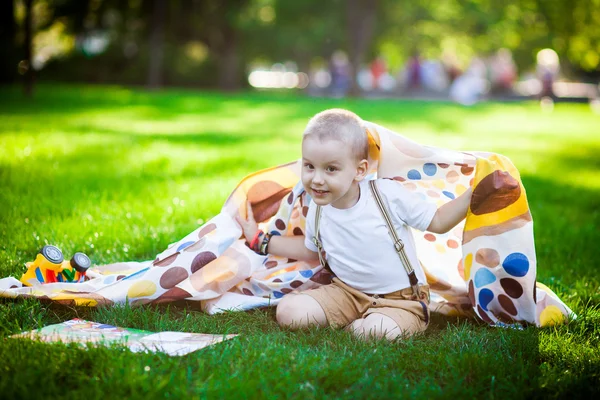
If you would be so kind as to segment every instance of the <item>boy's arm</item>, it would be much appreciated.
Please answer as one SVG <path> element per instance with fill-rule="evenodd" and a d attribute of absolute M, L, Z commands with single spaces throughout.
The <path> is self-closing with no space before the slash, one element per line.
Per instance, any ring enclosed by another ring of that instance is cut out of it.
<path fill-rule="evenodd" d="M 443 233 L 447 232 L 465 218 L 470 204 L 472 193 L 472 188 L 469 188 L 467 191 L 455 199 L 441 206 L 436 212 L 427 230 L 436 233 Z"/>
<path fill-rule="evenodd" d="M 304 245 L 305 237 L 304 235 L 301 236 L 272 236 L 267 249 L 269 254 L 285 257 L 297 260 L 308 261 L 318 260 L 318 253 L 310 250 Z"/>
<path fill-rule="evenodd" d="M 269 242 L 267 249 L 268 253 L 274 255 L 304 261 L 312 261 L 318 259 L 318 253 L 309 250 L 304 244 L 305 236 L 272 236 Z M 234 218 L 240 225 L 247 241 L 251 242 L 258 229 L 258 225 L 255 220 L 253 214 L 250 204 L 248 202 L 247 207 L 247 218 L 245 219 L 238 214 Z"/>

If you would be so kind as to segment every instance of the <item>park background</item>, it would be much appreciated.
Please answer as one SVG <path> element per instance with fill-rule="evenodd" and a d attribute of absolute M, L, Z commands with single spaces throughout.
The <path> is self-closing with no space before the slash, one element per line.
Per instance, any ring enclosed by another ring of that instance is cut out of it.
<path fill-rule="evenodd" d="M 510 157 L 521 173 L 534 221 L 539 281 L 553 289 L 579 317 L 567 325 L 519 330 L 491 328 L 479 321 L 435 316 L 428 333 L 399 343 L 359 342 L 343 331 L 321 330 L 293 333 L 277 328 L 271 309 L 207 316 L 190 304 L 163 307 L 94 309 L 50 305 L 30 300 L 0 300 L 0 333 L 1 337 L 77 317 L 136 329 L 242 334 L 236 339 L 181 358 L 130 353 L 120 348 L 93 348 L 4 340 L 0 344 L 0 393 L 7 398 L 77 397 L 142 398 L 186 397 L 311 398 L 396 398 L 469 396 L 487 398 L 590 397 L 600 391 L 600 285 L 597 244 L 600 239 L 600 123 L 598 93 L 600 74 L 600 4 L 598 0 L 553 1 L 547 0 L 497 1 L 475 0 L 422 1 L 363 0 L 302 1 L 262 0 L 196 1 L 25 0 L 0 2 L 0 276 L 19 276 L 44 244 L 56 244 L 67 255 L 83 250 L 97 264 L 128 260 L 148 260 L 218 213 L 228 194 L 246 174 L 299 158 L 301 133 L 309 117 L 326 108 L 343 107 L 421 143 L 454 149 L 495 151 Z"/>

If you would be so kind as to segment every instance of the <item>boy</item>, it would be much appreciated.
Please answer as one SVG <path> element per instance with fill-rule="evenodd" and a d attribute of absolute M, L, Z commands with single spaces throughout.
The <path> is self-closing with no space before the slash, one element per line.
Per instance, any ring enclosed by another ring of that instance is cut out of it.
<path fill-rule="evenodd" d="M 414 268 L 420 289 L 420 299 L 414 296 L 407 274 L 396 252 L 386 224 L 365 178 L 368 172 L 368 141 L 366 132 L 359 117 L 347 110 L 333 109 L 319 113 L 310 120 L 303 135 L 301 179 L 305 189 L 312 199 L 306 220 L 306 236 L 289 237 L 264 235 L 257 227 L 250 206 L 247 219 L 237 218 L 251 247 L 256 250 L 294 259 L 310 261 L 318 259 L 318 250 L 314 242 L 316 206 L 321 206 L 319 236 L 330 268 L 336 276 L 332 284 L 299 293 L 291 293 L 282 298 L 276 309 L 277 322 L 282 326 L 296 329 L 311 325 L 345 327 L 361 338 L 381 338 L 394 339 L 401 335 L 408 336 L 426 329 L 429 317 L 428 302 L 428 290 L 424 273 L 417 258 L 413 238 L 408 226 L 437 233 L 447 232 L 465 218 L 471 197 L 471 189 L 438 209 L 435 204 L 424 202 L 395 181 L 379 178 L 376 183 L 392 218 L 396 231 L 405 244 L 406 255 Z"/>

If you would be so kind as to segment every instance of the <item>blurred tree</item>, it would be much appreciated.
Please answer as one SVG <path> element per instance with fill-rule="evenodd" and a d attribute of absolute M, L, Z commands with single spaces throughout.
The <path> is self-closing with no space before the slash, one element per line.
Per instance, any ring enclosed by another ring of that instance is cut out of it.
<path fill-rule="evenodd" d="M 346 5 L 347 24 L 346 26 L 348 51 L 351 68 L 351 82 L 350 95 L 358 95 L 359 89 L 357 82 L 356 77 L 363 63 L 367 51 L 373 43 L 376 19 L 379 2 L 378 0 L 347 0 Z"/>
<path fill-rule="evenodd" d="M 24 29 L 25 33 L 24 44 L 24 58 L 22 67 L 24 71 L 24 92 L 27 97 L 32 97 L 33 93 L 33 87 L 35 78 L 34 73 L 32 52 L 33 30 L 33 24 L 32 20 L 33 16 L 33 0 L 25 0 L 25 8 Z"/>
<path fill-rule="evenodd" d="M 17 66 L 19 59 L 17 51 L 16 42 L 17 27 L 14 15 L 15 14 L 14 1 L 10 0 L 8 1 L 0 1 L 0 43 L 3 43 L 0 47 L 0 60 L 3 60 L 0 64 L 0 84 L 13 83 L 17 75 Z"/>
<path fill-rule="evenodd" d="M 162 83 L 163 65 L 163 58 L 165 13 L 167 4 L 167 0 L 154 0 L 153 3 L 151 30 L 150 41 L 150 54 L 148 80 L 148 86 L 151 88 L 156 88 L 160 87 Z"/>

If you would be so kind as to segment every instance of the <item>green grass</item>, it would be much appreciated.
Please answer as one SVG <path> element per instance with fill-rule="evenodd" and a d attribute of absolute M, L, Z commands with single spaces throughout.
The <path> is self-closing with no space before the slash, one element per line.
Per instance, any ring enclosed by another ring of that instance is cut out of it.
<path fill-rule="evenodd" d="M 473 321 L 435 316 L 426 334 L 396 343 L 358 341 L 345 332 L 327 329 L 293 333 L 277 328 L 272 309 L 207 316 L 191 304 L 148 308 L 117 307 L 109 309 L 70 308 L 27 300 L 0 300 L 0 337 L 77 317 L 138 329 L 242 334 L 234 339 L 183 357 L 135 354 L 118 347 L 82 349 L 74 345 L 50 345 L 21 340 L 0 340 L 0 398 L 66 397 L 71 398 L 349 398 L 476 398 L 587 397 L 600 392 L 600 255 L 600 119 L 587 105 L 557 104 L 552 114 L 544 114 L 536 103 L 489 103 L 467 108 L 447 103 L 313 99 L 284 94 L 224 94 L 172 90 L 154 93 L 128 88 L 41 85 L 33 102 L 22 99 L 18 88 L 0 88 L 0 277 L 20 275 L 44 243 L 56 244 L 67 254 L 84 250 L 95 263 L 149 259 L 217 213 L 233 186 L 248 173 L 299 158 L 301 131 L 310 116 L 328 107 L 344 107 L 424 144 L 463 150 L 497 151 L 511 158 L 521 172 L 535 222 L 538 280 L 550 286 L 580 317 L 569 325 L 546 329 L 504 330 Z"/>

